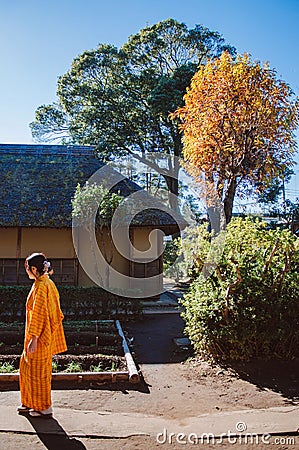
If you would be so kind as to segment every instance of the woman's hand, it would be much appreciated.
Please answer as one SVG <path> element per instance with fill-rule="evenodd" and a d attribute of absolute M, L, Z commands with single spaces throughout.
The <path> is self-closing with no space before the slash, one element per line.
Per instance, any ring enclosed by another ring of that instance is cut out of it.
<path fill-rule="evenodd" d="M 34 353 L 36 351 L 37 347 L 37 337 L 35 336 L 33 336 L 30 341 L 28 345 L 28 352 L 30 353 Z"/>

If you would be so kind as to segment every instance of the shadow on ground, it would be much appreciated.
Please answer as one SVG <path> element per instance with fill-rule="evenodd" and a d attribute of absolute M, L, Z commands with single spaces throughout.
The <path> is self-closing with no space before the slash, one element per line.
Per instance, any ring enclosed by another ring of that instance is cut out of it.
<path fill-rule="evenodd" d="M 140 364 L 162 364 L 175 363 L 185 361 L 190 354 L 189 350 L 183 350 L 178 348 L 174 342 L 174 338 L 180 337 L 184 337 L 183 331 L 185 326 L 184 322 L 180 315 L 175 313 L 165 313 L 161 314 L 148 314 L 144 316 L 136 322 L 129 322 L 123 325 L 123 328 L 131 345 L 131 349 L 137 368 L 140 369 Z M 68 382 L 59 381 L 51 383 L 54 390 L 64 389 L 91 389 L 117 391 L 127 394 L 131 391 L 136 391 L 148 394 L 150 393 L 149 386 L 144 380 L 141 373 L 141 381 L 137 384 L 133 384 L 128 382 L 114 383 L 83 382 L 79 384 L 75 382 L 73 385 Z"/>
<path fill-rule="evenodd" d="M 175 345 L 173 339 L 177 337 L 183 337 L 185 324 L 182 318 L 179 314 L 167 314 L 153 314 L 144 316 L 142 320 L 131 324 L 127 324 L 126 329 L 130 336 L 134 337 L 133 345 L 133 349 L 137 363 L 142 364 L 157 364 L 182 362 L 192 355 L 192 349 L 188 351 L 180 351 Z M 299 401 L 299 358 L 287 361 L 276 359 L 270 360 L 258 359 L 245 363 L 246 362 L 239 363 L 233 362 L 225 366 L 236 372 L 239 378 L 245 380 L 258 387 L 261 391 L 268 389 L 281 394 L 291 403 Z"/>
<path fill-rule="evenodd" d="M 168 313 L 162 314 L 150 314 L 146 315 L 138 322 L 129 324 L 125 327 L 130 337 L 133 337 L 133 342 L 132 349 L 135 355 L 136 361 L 140 364 L 165 364 L 181 362 L 185 360 L 189 355 L 188 350 L 181 350 L 174 344 L 174 338 L 180 337 L 184 337 L 184 330 L 185 324 L 180 314 Z"/>
<path fill-rule="evenodd" d="M 28 414 L 24 415 L 28 420 L 32 426 L 40 440 L 43 444 L 48 450 L 86 450 L 85 445 L 79 440 L 74 438 L 70 438 L 62 427 L 56 419 L 52 418 L 47 420 L 38 418 L 33 418 Z"/>
<path fill-rule="evenodd" d="M 287 361 L 283 360 L 265 360 L 257 359 L 247 363 L 231 363 L 230 366 L 238 375 L 242 379 L 247 381 L 257 386 L 261 390 L 269 389 L 273 391 L 281 394 L 285 397 L 290 400 L 290 403 L 299 401 L 299 360 L 297 357 L 296 359 Z"/>
<path fill-rule="evenodd" d="M 144 317 L 143 321 L 132 325 L 128 328 L 129 332 L 134 336 L 135 340 L 134 350 L 136 354 L 136 360 L 141 364 L 167 363 L 182 362 L 192 355 L 192 350 L 188 352 L 180 352 L 175 346 L 173 340 L 176 337 L 183 337 L 185 324 L 182 318 L 179 314 L 157 314 Z M 279 393 L 288 399 L 290 403 L 299 401 L 299 358 L 291 360 L 287 360 L 274 359 L 269 361 L 262 359 L 256 359 L 246 363 L 245 362 L 239 363 L 233 362 L 225 366 L 236 372 L 239 377 L 257 386 L 261 391 L 268 389 Z"/>

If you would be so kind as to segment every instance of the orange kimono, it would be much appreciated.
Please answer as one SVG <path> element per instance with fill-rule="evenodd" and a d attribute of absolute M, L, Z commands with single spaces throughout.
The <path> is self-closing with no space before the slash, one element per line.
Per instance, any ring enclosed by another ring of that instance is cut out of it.
<path fill-rule="evenodd" d="M 66 351 L 67 349 L 62 322 L 64 316 L 60 308 L 59 293 L 54 283 L 46 273 L 36 279 L 29 293 L 26 304 L 26 319 L 24 347 L 20 362 L 20 386 L 21 400 L 22 404 L 37 411 L 44 411 L 52 405 L 51 396 L 52 362 L 52 355 Z M 28 353 L 28 344 L 33 336 L 37 336 L 37 350 L 33 353 Z"/>

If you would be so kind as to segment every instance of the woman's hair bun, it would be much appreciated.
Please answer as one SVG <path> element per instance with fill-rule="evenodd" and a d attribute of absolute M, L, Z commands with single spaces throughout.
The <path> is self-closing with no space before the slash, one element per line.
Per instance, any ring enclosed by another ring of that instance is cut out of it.
<path fill-rule="evenodd" d="M 25 265 L 26 265 L 30 268 L 33 266 L 37 268 L 39 274 L 47 273 L 52 270 L 51 269 L 51 264 L 43 253 L 34 253 L 32 254 L 26 258 Z"/>

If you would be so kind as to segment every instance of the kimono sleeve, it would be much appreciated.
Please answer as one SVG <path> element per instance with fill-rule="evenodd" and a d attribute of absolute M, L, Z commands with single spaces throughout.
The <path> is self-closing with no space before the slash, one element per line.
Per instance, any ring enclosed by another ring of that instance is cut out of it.
<path fill-rule="evenodd" d="M 39 337 L 43 330 L 45 326 L 47 319 L 47 286 L 39 284 L 36 288 L 34 295 L 34 300 L 32 312 L 28 330 L 28 334 L 31 336 L 35 336 Z"/>

